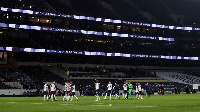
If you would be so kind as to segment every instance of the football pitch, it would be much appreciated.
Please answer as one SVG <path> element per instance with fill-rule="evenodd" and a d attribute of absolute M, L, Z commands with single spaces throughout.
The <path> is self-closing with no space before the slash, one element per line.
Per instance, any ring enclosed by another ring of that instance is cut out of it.
<path fill-rule="evenodd" d="M 43 97 L 0 97 L 0 112 L 62 112 L 66 111 L 75 112 L 107 112 L 200 112 L 200 94 L 182 94 L 180 95 L 152 95 L 151 98 L 146 98 L 146 96 L 143 96 L 144 99 L 139 99 L 126 100 L 121 97 L 121 99 L 117 99 L 115 100 L 112 96 L 112 100 L 103 100 L 104 96 L 103 98 L 102 96 L 100 101 L 96 101 L 95 102 L 96 98 L 95 96 L 85 97 L 78 97 L 80 101 L 76 101 L 76 100 L 67 102 L 68 101 L 62 101 L 62 97 L 57 97 L 58 101 L 43 101 Z"/>

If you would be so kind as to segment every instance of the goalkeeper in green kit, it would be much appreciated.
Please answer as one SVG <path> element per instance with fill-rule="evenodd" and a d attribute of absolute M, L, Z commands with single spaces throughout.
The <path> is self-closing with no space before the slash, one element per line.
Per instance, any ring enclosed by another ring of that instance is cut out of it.
<path fill-rule="evenodd" d="M 132 99 L 131 95 L 133 86 L 130 81 L 128 85 L 129 91 L 129 99 Z"/>

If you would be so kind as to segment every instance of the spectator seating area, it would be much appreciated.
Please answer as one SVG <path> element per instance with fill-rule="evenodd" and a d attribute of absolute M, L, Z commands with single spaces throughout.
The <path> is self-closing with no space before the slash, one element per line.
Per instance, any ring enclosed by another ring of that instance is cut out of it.
<path fill-rule="evenodd" d="M 1 75 L 1 79 L 3 83 L 1 83 L 1 88 L 21 88 L 29 90 L 33 89 L 42 88 L 45 81 L 52 82 L 54 80 L 59 83 L 62 84 L 64 84 L 64 79 L 48 71 L 43 69 L 42 67 L 36 66 L 21 66 L 17 68 L 19 69 L 13 70 L 15 69 L 1 68 L 0 67 Z"/>
<path fill-rule="evenodd" d="M 2 46 L 6 46 L 19 47 L 23 47 L 21 48 L 26 47 L 38 48 L 39 46 L 35 43 L 32 41 L 34 40 L 28 37 L 22 37 L 24 36 L 19 37 L 21 36 L 15 37 L 14 37 L 10 35 L 5 34 L 4 36 L 3 34 L 1 39 L 0 37 L 0 45 Z"/>
<path fill-rule="evenodd" d="M 199 1 L 181 0 L 166 0 L 164 1 L 163 1 L 173 12 L 179 15 L 185 16 L 184 17 L 184 23 L 188 25 L 189 24 L 197 25 L 198 24 L 199 26 L 200 22 L 198 21 L 199 15 L 195 14 L 199 12 L 197 11 L 200 10 L 199 5 L 198 6 Z"/>
<path fill-rule="evenodd" d="M 44 46 L 42 47 L 47 49 L 64 50 L 70 50 L 91 51 L 106 52 L 127 53 L 142 54 L 163 55 L 168 55 L 179 56 L 177 55 L 186 56 L 193 56 L 200 55 L 200 53 L 195 51 L 200 49 L 199 42 L 200 41 L 187 41 L 183 41 L 179 40 L 175 42 L 170 42 L 160 41 L 160 42 L 153 40 L 142 40 L 144 41 L 134 39 L 130 40 L 125 39 L 107 38 L 100 36 L 90 36 L 78 34 L 74 34 L 68 33 L 64 34 L 50 33 L 33 33 L 34 37 L 29 37 L 31 38 L 41 46 Z"/>
<path fill-rule="evenodd" d="M 125 78 L 133 78 L 137 79 L 138 77 L 142 79 L 146 79 L 150 81 L 149 84 L 150 84 L 152 88 L 152 92 L 157 92 L 160 84 L 163 84 L 166 92 L 174 92 L 175 87 L 180 89 L 180 91 L 184 92 L 186 87 L 186 86 L 190 87 L 190 84 L 197 83 L 200 81 L 199 77 L 194 76 L 180 73 L 172 72 L 159 72 L 151 74 L 148 74 L 148 72 L 143 70 L 136 69 L 114 68 L 116 69 L 106 68 L 98 68 L 84 67 L 86 68 L 78 67 L 73 67 L 67 68 L 63 67 L 60 63 L 56 67 L 62 70 L 68 70 L 72 73 L 72 77 L 83 77 L 81 76 L 74 76 L 75 72 L 77 74 L 78 72 L 82 73 L 86 72 L 90 74 L 88 75 L 89 74 L 84 74 L 84 77 L 86 77 L 85 75 L 88 77 L 92 77 L 89 75 L 99 73 L 95 77 L 88 79 L 89 78 L 84 79 L 78 78 L 72 78 L 72 80 L 76 85 L 76 90 L 79 90 L 79 85 L 82 85 L 81 88 L 84 87 L 83 90 L 87 85 L 87 89 L 89 86 L 91 91 L 94 91 L 94 79 L 97 77 L 102 86 L 101 90 L 106 90 L 106 86 L 108 82 L 109 81 L 110 81 L 114 84 L 115 82 L 120 85 L 121 90 L 123 83 L 128 79 L 122 79 Z M 5 81 L 0 83 L 0 88 L 3 89 L 8 89 L 20 88 L 15 85 L 23 85 L 23 89 L 29 90 L 36 89 L 38 90 L 42 88 L 45 81 L 52 82 L 52 80 L 55 80 L 59 86 L 61 90 L 62 88 L 65 80 L 62 78 L 46 70 L 41 66 L 21 66 L 17 69 L 12 71 L 6 68 L 1 68 L 1 74 L 7 74 L 5 75 L 1 75 L 3 76 L 10 80 L 9 77 L 13 76 L 14 73 L 15 78 L 10 78 L 14 81 L 12 82 L 5 82 Z M 108 77 L 111 73 L 115 73 L 116 72 L 120 72 L 126 74 L 135 74 L 133 75 L 126 75 L 129 77 Z M 157 76 L 161 77 L 161 78 L 169 80 L 171 82 L 151 82 L 151 78 L 155 78 L 155 80 Z M 105 78 L 100 78 L 101 76 L 100 73 L 108 76 Z M 146 82 L 141 82 L 142 87 L 144 88 Z M 108 74 L 103 74 L 107 71 Z M 20 72 L 23 75 L 19 75 Z M 135 85 L 135 82 L 133 82 L 133 85 Z"/>
<path fill-rule="evenodd" d="M 157 72 L 157 76 L 158 76 L 164 79 L 168 80 L 172 82 L 176 82 L 186 84 L 191 84 L 189 85 L 195 84 L 199 84 L 200 82 L 200 77 L 190 75 L 176 72 Z"/>
<path fill-rule="evenodd" d="M 113 39 L 103 37 L 93 36 L 89 36 L 77 34 L 72 34 L 68 33 L 64 34 L 50 33 L 44 33 L 40 32 L 42 33 L 35 33 L 29 34 L 33 36 L 31 36 L 27 38 L 15 37 L 4 35 L 0 42 L 2 46 L 22 47 L 35 48 L 42 48 L 58 50 L 76 50 L 85 51 L 108 52 L 123 53 L 144 54 L 160 55 L 185 56 L 196 56 L 200 55 L 200 53 L 195 51 L 200 50 L 199 41 L 179 41 L 170 43 L 161 41 L 161 42 L 156 41 L 152 40 L 144 40 L 142 43 L 141 40 L 137 40 L 133 39 L 134 40 L 119 39 L 111 38 Z M 93 37 L 93 39 L 90 38 Z"/>
<path fill-rule="evenodd" d="M 55 80 L 57 83 L 64 84 L 64 81 L 66 81 L 62 78 L 48 71 L 43 68 L 41 67 L 43 66 L 22 66 L 18 67 L 19 70 L 26 74 L 34 80 L 30 83 L 26 83 L 25 81 L 25 88 L 30 88 L 28 87 L 33 88 L 31 87 L 37 88 L 39 85 L 39 87 L 43 87 L 44 82 L 51 82 Z"/>
<path fill-rule="evenodd" d="M 22 72 L 21 72 L 18 70 L 14 70 L 10 68 L 0 68 L 0 72 L 2 76 L 3 78 L 4 76 L 4 80 L 13 81 L 17 81 L 21 82 L 26 81 L 31 81 L 32 80 L 31 77 L 28 76 Z"/>
<path fill-rule="evenodd" d="M 42 0 L 36 0 L 32 1 L 28 0 L 0 0 L 0 5 L 4 7 L 16 8 L 19 9 L 33 10 L 40 11 L 49 11 L 47 6 L 46 6 L 44 1 Z"/>
<path fill-rule="evenodd" d="M 55 54 L 51 54 L 47 53 L 48 54 L 36 53 L 26 53 L 21 52 L 19 53 L 14 53 L 14 56 L 17 61 L 24 62 L 29 62 L 33 61 L 37 62 L 54 63 L 60 62 L 64 63 L 81 64 L 90 64 L 113 65 L 122 65 L 141 66 L 156 66 L 175 67 L 181 67 L 185 66 L 190 67 L 195 67 L 200 65 L 200 64 L 198 61 L 178 60 L 169 60 L 161 59 L 143 58 L 131 58 L 113 57 L 97 56 L 93 56 L 75 55 Z M 28 58 L 27 55 L 27 54 L 28 54 Z"/>
<path fill-rule="evenodd" d="M 7 85 L 4 83 L 0 81 L 0 89 L 17 89 L 19 88 L 8 86 L 10 85 Z"/>
<path fill-rule="evenodd" d="M 200 77 L 200 72 L 198 71 L 187 70 L 182 73 L 186 74 L 194 76 L 199 77 Z"/>
<path fill-rule="evenodd" d="M 75 68 L 77 67 L 71 67 L 67 68 L 63 66 L 61 65 L 63 64 L 58 64 L 57 67 L 66 72 L 69 71 L 69 75 L 72 77 L 103 77 L 107 78 L 105 77 L 114 78 L 130 78 L 147 77 L 151 77 L 156 78 L 156 75 L 155 74 L 148 71 L 142 70 L 139 69 L 141 68 L 137 68 L 135 69 L 131 68 L 127 69 L 128 68 L 121 68 L 123 67 L 119 68 L 115 67 L 115 69 L 103 67 L 97 67 L 99 66 L 93 67 L 88 67 L 86 66 L 85 68 L 81 67 Z"/>
<path fill-rule="evenodd" d="M 36 0 L 32 1 L 26 0 L 18 1 L 20 0 L 0 0 L 1 6 L 15 8 L 30 9 L 32 10 L 56 12 L 70 14 L 75 15 L 73 14 L 80 15 L 90 16 L 97 17 L 108 18 L 117 19 L 121 19 L 131 21 L 148 23 L 151 22 L 151 23 L 156 22 L 160 24 L 166 24 L 170 25 L 181 24 L 192 25 L 194 23 L 199 24 L 197 17 L 198 18 L 199 16 L 195 14 L 198 13 L 198 8 L 199 10 L 198 4 L 194 1 L 171 0 L 163 1 L 157 0 L 151 1 L 139 0 L 100 0 L 96 1 L 90 0 L 66 0 L 68 1 L 62 0 L 57 1 L 51 0 Z M 154 19 L 148 19 L 145 17 L 150 17 Z M 144 16 L 146 15 L 144 14 L 148 15 L 150 16 Z"/>

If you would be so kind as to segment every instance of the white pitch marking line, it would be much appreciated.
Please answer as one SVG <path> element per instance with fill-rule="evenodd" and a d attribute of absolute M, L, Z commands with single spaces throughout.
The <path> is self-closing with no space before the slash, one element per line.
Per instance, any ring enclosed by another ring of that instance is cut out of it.
<path fill-rule="evenodd" d="M 103 103 L 95 103 L 98 104 L 105 104 Z"/>
<path fill-rule="evenodd" d="M 145 108 L 146 107 L 147 108 L 156 107 L 158 106 L 131 106 L 134 107 L 141 108 L 139 107 Z"/>
<path fill-rule="evenodd" d="M 42 103 L 30 103 L 33 104 L 44 104 Z"/>
<path fill-rule="evenodd" d="M 6 102 L 9 103 L 16 103 L 14 102 Z"/>
<path fill-rule="evenodd" d="M 62 105 L 75 105 L 73 104 L 59 104 Z"/>
<path fill-rule="evenodd" d="M 89 105 L 92 106 L 112 106 L 112 104 L 108 104 L 110 105 Z"/>

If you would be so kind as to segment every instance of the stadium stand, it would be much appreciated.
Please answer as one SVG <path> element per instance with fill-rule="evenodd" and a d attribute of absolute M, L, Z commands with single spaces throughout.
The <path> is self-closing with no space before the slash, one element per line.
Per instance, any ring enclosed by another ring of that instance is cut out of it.
<path fill-rule="evenodd" d="M 98 79 L 102 85 L 106 85 L 108 81 L 117 82 L 121 89 L 124 81 L 131 80 L 133 84 L 140 81 L 144 89 L 145 82 L 149 82 L 152 88 L 152 92 L 158 92 L 159 85 L 164 85 L 166 93 L 173 93 L 175 88 L 181 88 L 180 91 L 185 91 L 185 87 L 191 87 L 192 84 L 200 83 L 199 73 L 191 72 L 186 72 L 182 69 L 186 67 L 199 67 L 199 60 L 200 51 L 199 40 L 199 31 L 194 29 L 199 25 L 197 12 L 199 8 L 194 2 L 175 0 L 176 3 L 171 0 L 166 1 L 156 0 L 152 1 L 138 0 L 57 0 L 36 0 L 32 1 L 28 0 L 0 0 L 0 6 L 4 7 L 0 13 L 0 46 L 14 48 L 4 50 L 0 49 L 3 52 L 7 52 L 7 65 L 11 65 L 11 68 L 0 67 L 0 89 L 23 89 L 25 95 L 34 95 L 42 88 L 45 81 L 51 83 L 54 79 L 58 88 L 63 89 L 64 82 L 71 79 L 77 86 L 82 85 L 81 87 L 77 87 L 77 91 L 82 87 L 84 95 L 88 95 L 86 88 L 90 87 L 90 95 L 94 95 L 94 79 Z M 52 52 L 53 53 L 41 52 L 36 53 L 32 52 L 25 52 L 19 51 L 23 48 L 30 48 L 41 49 L 45 51 L 50 50 L 67 50 L 72 52 L 77 51 L 99 52 L 110 53 L 116 53 L 115 57 L 107 55 L 105 56 L 83 55 Z M 99 18 L 112 19 L 126 21 L 140 22 L 136 25 L 131 25 L 123 23 L 114 23 L 90 20 L 74 19 L 75 15 Z M 147 68 L 152 66 L 161 67 L 182 67 L 180 73 L 176 72 L 152 72 L 158 69 Z M 129 53 L 142 55 L 145 57 L 119 57 L 119 53 Z M 148 26 L 144 26 L 145 23 L 162 24 L 171 26 L 167 28 Z M 52 16 L 49 12 L 56 13 L 57 15 L 66 14 L 72 15 L 70 17 Z M 133 37 L 139 36 L 145 38 L 134 38 L 120 37 L 119 34 L 123 34 L 128 36 L 133 35 Z M 21 9 L 28 10 L 26 13 L 18 12 L 7 8 Z M 44 30 L 25 30 L 32 28 L 26 25 L 36 26 Z M 42 11 L 47 13 L 41 14 L 30 14 L 29 11 Z M 190 6 L 185 10 L 186 6 L 179 6 L 180 1 Z M 108 37 L 102 33 L 89 34 L 93 31 L 108 33 Z M 73 29 L 64 33 L 58 28 Z M 166 41 L 159 38 L 173 38 L 175 41 Z M 77 64 L 77 66 L 63 66 L 68 63 L 73 64 Z M 98 65 L 118 66 L 116 67 L 99 67 Z M 5 60 L 2 52 L 0 62 Z M 91 67 L 85 66 L 88 64 L 93 64 L 97 66 Z M 134 66 L 134 68 L 128 68 L 123 66 L 128 65 Z M 175 26 L 186 26 L 185 30 Z M 154 58 L 154 55 L 159 55 L 159 58 Z M 79 64 L 86 64 L 80 68 Z M 179 57 L 179 59 L 171 59 L 174 57 Z M 88 33 L 80 33 L 80 30 Z M 145 39 L 146 35 L 151 38 Z M 106 90 L 104 86 L 101 90 Z M 9 24 L 7 28 L 5 24 Z M 148 55 L 148 58 L 143 55 Z M 164 55 L 168 58 L 163 58 Z M 139 69 L 143 67 L 146 69 Z"/>
<path fill-rule="evenodd" d="M 196 14 L 199 9 L 198 5 L 198 1 L 191 1 L 187 0 L 183 1 L 181 0 L 177 0 L 173 1 L 174 3 L 173 2 L 172 4 L 172 0 L 168 0 L 166 1 L 162 1 L 164 2 L 169 6 L 171 10 L 173 10 L 176 14 L 181 15 L 182 15 L 184 20 L 184 24 L 189 25 L 189 24 L 192 25 L 190 24 L 196 25 L 198 24 L 199 26 L 199 21 L 198 23 L 197 18 L 199 18 L 198 14 L 197 16 Z M 180 4 L 181 2 L 181 6 Z"/>
<path fill-rule="evenodd" d="M 61 83 L 59 84 L 64 84 L 64 79 L 46 70 L 39 66 L 21 66 L 17 68 L 22 71 L 28 75 L 29 76 L 33 78 L 33 81 L 37 81 L 37 84 L 39 81 L 41 86 L 42 85 L 44 81 L 45 83 L 45 81 L 52 82 L 54 80 L 57 82 Z"/>
<path fill-rule="evenodd" d="M 165 79 L 169 80 L 173 82 L 183 83 L 184 84 L 191 84 L 189 85 L 193 84 L 197 84 L 200 83 L 200 77 L 198 77 L 194 76 L 181 73 L 171 72 L 158 72 L 157 75 Z"/>

